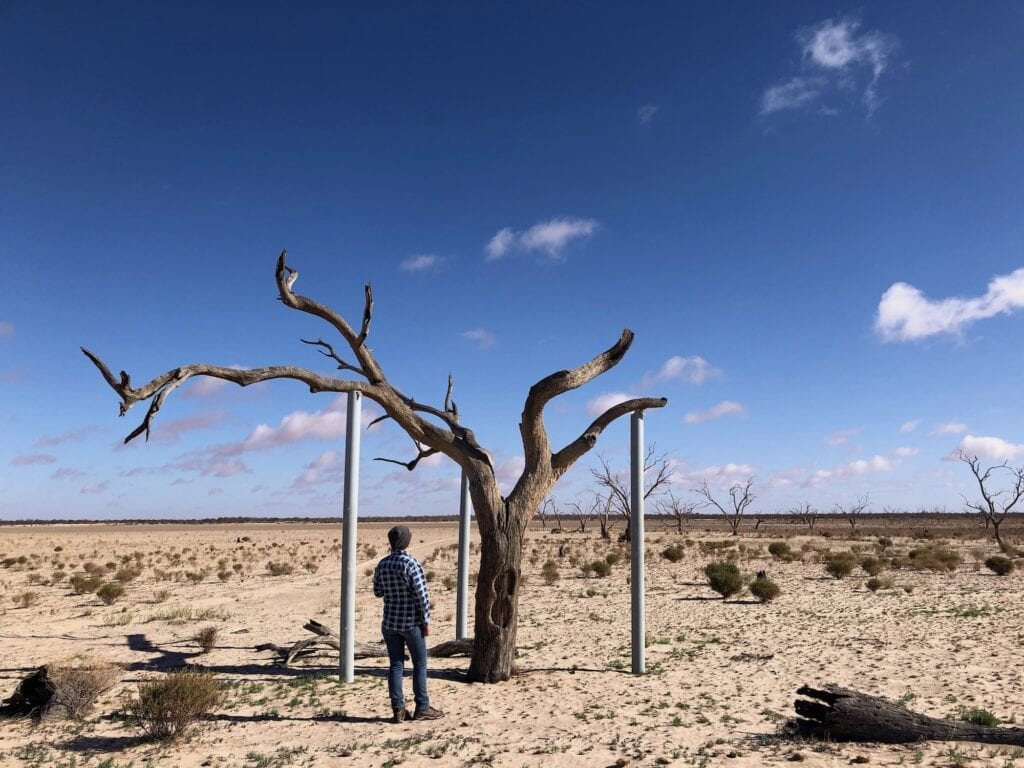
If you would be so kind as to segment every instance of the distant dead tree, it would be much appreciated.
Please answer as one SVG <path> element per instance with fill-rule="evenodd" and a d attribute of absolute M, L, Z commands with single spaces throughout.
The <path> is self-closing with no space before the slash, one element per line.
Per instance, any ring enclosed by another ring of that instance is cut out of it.
<path fill-rule="evenodd" d="M 984 518 L 987 527 L 991 525 L 995 539 L 1001 551 L 1008 554 L 1012 552 L 1012 548 L 1002 540 L 999 529 L 1002 522 L 1024 496 L 1024 466 L 1013 468 L 1005 461 L 1001 464 L 990 466 L 983 469 L 978 457 L 962 450 L 957 453 L 957 458 L 968 466 L 977 482 L 982 499 L 980 502 L 973 502 L 964 497 L 965 504 Z M 995 490 L 993 475 L 997 470 L 1005 470 L 1009 475 L 1009 485 L 1001 490 Z"/>
<path fill-rule="evenodd" d="M 610 519 L 613 505 L 611 493 L 606 497 L 595 493 L 594 498 L 596 503 L 597 517 L 600 529 L 600 534 L 601 538 L 607 540 L 611 538 L 611 530 L 613 524 Z"/>
<path fill-rule="evenodd" d="M 538 512 L 544 522 L 549 515 L 554 519 L 554 532 L 561 532 L 562 528 L 561 522 L 560 511 L 556 501 L 552 495 L 544 499 Z"/>
<path fill-rule="evenodd" d="M 814 507 L 809 503 L 805 502 L 789 510 L 789 513 L 798 519 L 802 524 L 807 525 L 809 531 L 813 533 L 816 524 L 820 513 L 818 509 Z"/>
<path fill-rule="evenodd" d="M 626 519 L 626 529 L 621 538 L 625 541 L 630 541 L 631 498 L 630 479 L 626 472 L 614 473 L 606 457 L 600 456 L 601 469 L 592 469 L 591 472 L 598 485 L 606 489 L 611 503 L 611 511 Z M 663 494 L 671 481 L 674 471 L 667 454 L 656 454 L 656 448 L 653 444 L 647 449 L 644 459 L 643 471 L 644 485 L 644 499 Z"/>
<path fill-rule="evenodd" d="M 738 536 L 738 529 L 747 508 L 756 498 L 752 491 L 754 477 L 750 476 L 744 483 L 737 483 L 730 487 L 729 492 L 731 509 L 727 509 L 715 499 L 709 488 L 707 480 L 703 480 L 700 487 L 692 490 L 705 498 L 704 506 L 714 506 L 722 513 L 729 525 L 733 536 Z"/>
<path fill-rule="evenodd" d="M 684 523 L 692 518 L 697 507 L 697 503 L 687 502 L 680 499 L 670 490 L 667 490 L 664 498 L 659 500 L 656 504 L 658 512 L 668 518 L 675 521 L 678 534 L 683 534 Z"/>
<path fill-rule="evenodd" d="M 852 532 L 856 533 L 858 521 L 860 517 L 870 505 L 869 495 L 867 494 L 859 498 L 857 502 L 847 506 L 837 504 L 834 506 L 835 512 L 843 517 L 851 526 Z"/>
<path fill-rule="evenodd" d="M 558 370 L 537 381 L 527 393 L 519 424 L 525 467 L 508 496 L 501 493 L 490 453 L 477 442 L 474 432 L 463 424 L 453 399 L 450 377 L 443 407 L 431 406 L 408 396 L 389 380 L 367 341 L 374 308 L 372 287 L 365 285 L 361 323 L 355 327 L 330 306 L 293 291 L 300 273 L 286 263 L 287 253 L 280 253 L 274 273 L 279 300 L 286 307 L 322 320 L 344 346 L 339 353 L 328 339 L 302 340 L 322 353 L 333 369 L 353 376 L 347 379 L 290 365 L 243 369 L 200 363 L 177 366 L 136 387 L 125 370 L 115 375 L 100 357 L 83 347 L 83 351 L 120 399 L 120 416 L 139 403 L 150 401 L 143 421 L 126 437 L 126 442 L 150 431 L 153 420 L 173 392 L 190 379 L 202 375 L 245 386 L 279 378 L 301 382 L 311 393 L 360 393 L 383 408 L 383 419 L 391 419 L 411 440 L 416 454 L 408 461 L 392 460 L 412 470 L 425 458 L 440 453 L 452 459 L 466 475 L 480 535 L 480 566 L 476 591 L 473 651 L 467 678 L 480 682 L 508 681 L 514 671 L 523 552 L 529 524 L 554 484 L 583 456 L 593 448 L 605 428 L 624 415 L 666 406 L 665 398 L 638 397 L 613 405 L 594 418 L 579 434 L 560 447 L 551 444 L 544 416 L 545 407 L 554 399 L 586 384 L 621 362 L 635 338 L 628 328 L 610 348 L 576 367 Z M 137 326 L 138 318 L 121 318 L 119 328 Z M 500 371 L 487 372 L 496 381 L 504 381 Z M 422 311 L 430 311 L 429 300 L 424 299 Z M 159 349 L 160 339 L 150 339 Z M 177 297 L 187 305 L 188 297 Z"/>
<path fill-rule="evenodd" d="M 598 517 L 605 502 L 605 498 L 595 493 L 588 501 L 569 501 L 569 508 L 580 527 L 580 533 L 587 533 L 587 524 L 596 517 Z M 607 526 L 607 519 L 604 524 Z"/>

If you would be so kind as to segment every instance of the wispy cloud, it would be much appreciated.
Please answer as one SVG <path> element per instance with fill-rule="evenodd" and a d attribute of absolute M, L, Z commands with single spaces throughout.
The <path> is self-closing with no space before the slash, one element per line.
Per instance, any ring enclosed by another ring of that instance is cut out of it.
<path fill-rule="evenodd" d="M 920 449 L 913 447 L 898 447 L 894 452 L 896 456 L 901 457 L 907 457 L 911 456 L 918 455 Z"/>
<path fill-rule="evenodd" d="M 337 451 L 330 450 L 322 453 L 305 467 L 303 471 L 292 485 L 297 488 L 306 488 L 316 484 L 326 482 L 330 480 L 343 480 L 343 461 L 341 456 Z"/>
<path fill-rule="evenodd" d="M 860 459 L 848 463 L 840 464 L 829 470 L 818 470 L 814 472 L 801 483 L 804 487 L 819 487 L 833 480 L 877 472 L 890 472 L 894 467 L 896 462 L 883 455 L 876 454 L 868 459 Z"/>
<path fill-rule="evenodd" d="M 966 435 L 961 441 L 957 448 L 966 454 L 981 459 L 989 459 L 997 461 L 1014 461 L 1024 456 L 1024 444 L 1016 444 L 998 437 Z"/>
<path fill-rule="evenodd" d="M 651 103 L 647 103 L 638 108 L 636 115 L 636 119 L 640 124 L 645 125 L 650 124 L 655 118 L 660 111 L 661 107 L 658 105 Z"/>
<path fill-rule="evenodd" d="M 80 494 L 85 495 L 103 494 L 109 488 L 109 481 L 102 481 L 104 482 L 88 484 L 84 486 L 80 489 Z"/>
<path fill-rule="evenodd" d="M 333 440 L 344 436 L 346 429 L 346 411 L 347 395 L 338 395 L 323 409 L 312 412 L 302 411 L 295 411 L 283 417 L 276 427 L 261 423 L 240 442 L 214 446 L 214 452 L 222 456 L 233 456 L 252 451 L 261 451 L 299 442 L 308 439 Z"/>
<path fill-rule="evenodd" d="M 219 487 L 213 487 L 208 490 L 208 496 L 213 496 L 222 495 L 225 491 Z"/>
<path fill-rule="evenodd" d="M 538 223 L 523 232 L 517 232 L 507 227 L 498 231 L 485 246 L 486 260 L 493 261 L 501 258 L 514 250 L 542 253 L 552 259 L 560 259 L 565 249 L 571 242 L 589 237 L 596 231 L 598 224 L 597 220 L 571 217 L 556 217 L 547 221 Z"/>
<path fill-rule="evenodd" d="M 893 35 L 875 30 L 860 32 L 861 22 L 857 18 L 846 17 L 838 20 L 829 19 L 798 31 L 795 37 L 802 53 L 800 74 L 765 89 L 761 97 L 760 114 L 764 116 L 787 110 L 797 110 L 816 103 L 827 95 L 854 92 L 860 94 L 860 100 L 869 115 L 873 114 L 880 104 L 878 89 L 880 79 L 889 67 L 889 60 L 899 45 L 898 39 Z M 819 112 L 830 115 L 836 114 L 835 106 L 819 105 Z"/>
<path fill-rule="evenodd" d="M 37 464 L 46 464 L 55 463 L 57 458 L 49 454 L 36 453 L 38 454 L 24 454 L 18 455 L 11 459 L 9 463 L 12 466 L 25 466 Z"/>
<path fill-rule="evenodd" d="M 679 381 L 687 384 L 698 385 L 710 379 L 722 377 L 722 371 L 710 364 L 707 360 L 700 356 L 685 357 L 681 356 L 671 356 L 656 373 L 647 373 L 636 387 L 640 390 L 645 390 L 660 382 Z"/>
<path fill-rule="evenodd" d="M 757 468 L 751 464 L 729 462 L 724 464 L 701 467 L 691 467 L 684 462 L 671 462 L 674 473 L 671 481 L 673 485 L 690 490 L 706 480 L 710 488 L 726 489 L 737 483 L 744 482 L 752 476 L 756 474 Z"/>
<path fill-rule="evenodd" d="M 862 428 L 852 428 L 837 431 L 825 437 L 824 441 L 827 445 L 835 447 L 840 446 L 847 445 L 851 439 L 862 433 Z"/>
<path fill-rule="evenodd" d="M 587 413 L 592 416 L 598 416 L 610 408 L 620 403 L 624 402 L 633 398 L 633 395 L 621 392 L 610 392 L 598 396 L 590 400 L 587 405 Z"/>
<path fill-rule="evenodd" d="M 747 409 L 741 403 L 729 400 L 725 400 L 706 410 L 687 413 L 684 418 L 685 423 L 690 424 L 698 424 L 721 418 L 728 415 L 742 416 L 747 414 Z"/>
<path fill-rule="evenodd" d="M 78 442 L 102 431 L 98 426 L 93 424 L 74 430 L 67 431 L 57 436 L 53 436 L 43 435 L 34 443 L 34 447 L 40 448 L 57 446 L 67 443 Z"/>
<path fill-rule="evenodd" d="M 442 261 L 441 257 L 431 254 L 413 255 L 400 263 L 400 269 L 409 272 L 416 272 L 425 271 L 436 267 L 440 265 Z"/>
<path fill-rule="evenodd" d="M 157 424 L 152 431 L 152 442 L 167 445 L 177 443 L 184 434 L 217 425 L 226 418 L 226 413 L 214 411 L 171 420 Z"/>
<path fill-rule="evenodd" d="M 875 328 L 884 341 L 911 341 L 938 335 L 960 336 L 964 329 L 975 322 L 1002 314 L 1007 315 L 1024 308 L 1024 267 L 1009 274 L 992 278 L 984 295 L 972 298 L 949 298 L 941 300 L 929 300 L 918 288 L 902 282 L 895 283 L 882 295 L 877 311 Z"/>
<path fill-rule="evenodd" d="M 493 346 L 496 342 L 496 335 L 489 331 L 484 329 L 473 329 L 461 333 L 460 336 L 465 339 L 474 342 L 479 349 L 487 349 Z"/>
<path fill-rule="evenodd" d="M 0 321 L 0 340 L 9 339 L 15 337 L 15 328 L 13 324 L 5 321 Z"/>
<path fill-rule="evenodd" d="M 84 476 L 85 472 L 72 468 L 62 467 L 54 471 L 51 475 L 51 479 L 73 479 Z"/>
<path fill-rule="evenodd" d="M 912 420 L 904 422 L 900 427 L 899 430 L 902 433 L 909 433 L 915 431 L 920 424 L 920 420 Z"/>
<path fill-rule="evenodd" d="M 934 436 L 965 433 L 968 429 L 967 423 L 955 421 L 948 422 L 936 425 L 929 435 Z"/>

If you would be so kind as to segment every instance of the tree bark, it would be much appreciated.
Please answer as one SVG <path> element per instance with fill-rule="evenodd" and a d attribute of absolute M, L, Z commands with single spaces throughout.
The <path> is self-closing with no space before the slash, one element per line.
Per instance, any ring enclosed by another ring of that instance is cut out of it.
<path fill-rule="evenodd" d="M 1024 729 L 988 727 L 957 721 L 935 718 L 914 712 L 890 701 L 833 685 L 826 685 L 823 690 L 802 686 L 797 693 L 815 700 L 797 699 L 794 704 L 798 717 L 789 725 L 801 734 L 838 741 L 897 743 L 909 743 L 927 740 L 966 741 L 1024 746 Z"/>

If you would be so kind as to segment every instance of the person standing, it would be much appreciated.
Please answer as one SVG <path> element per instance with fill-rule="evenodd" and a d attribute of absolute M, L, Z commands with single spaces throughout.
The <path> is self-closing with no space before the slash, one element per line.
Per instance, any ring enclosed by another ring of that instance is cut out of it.
<path fill-rule="evenodd" d="M 430 632 L 430 598 L 424 571 L 419 562 L 406 551 L 413 537 L 408 527 L 399 524 L 388 531 L 388 538 L 391 550 L 376 566 L 373 581 L 374 596 L 384 599 L 382 633 L 389 659 L 388 689 L 393 713 L 392 722 L 400 723 L 410 717 L 415 720 L 436 720 L 444 715 L 442 711 L 431 706 L 427 688 L 427 659 L 425 638 Z M 405 708 L 403 692 L 404 656 L 407 647 L 412 661 L 415 710 L 411 716 Z"/>

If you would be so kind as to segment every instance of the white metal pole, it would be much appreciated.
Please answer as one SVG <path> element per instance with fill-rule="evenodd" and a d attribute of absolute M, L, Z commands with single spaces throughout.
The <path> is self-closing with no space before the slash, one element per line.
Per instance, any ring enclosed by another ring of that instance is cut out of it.
<path fill-rule="evenodd" d="M 355 573 L 356 561 L 359 473 L 361 422 L 361 392 L 349 392 L 347 403 L 345 473 L 344 483 L 340 613 L 340 678 L 343 683 L 351 683 L 354 678 Z"/>
<path fill-rule="evenodd" d="M 642 674 L 646 672 L 645 653 L 645 581 L 644 558 L 644 434 L 643 430 L 644 416 L 643 412 L 633 412 L 631 419 L 631 515 L 630 519 L 631 559 L 631 610 L 632 674 Z"/>
<path fill-rule="evenodd" d="M 460 514 L 457 577 L 456 639 L 465 639 L 467 635 L 469 596 L 470 527 L 471 507 L 468 477 L 463 469 L 461 476 Z"/>

